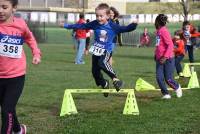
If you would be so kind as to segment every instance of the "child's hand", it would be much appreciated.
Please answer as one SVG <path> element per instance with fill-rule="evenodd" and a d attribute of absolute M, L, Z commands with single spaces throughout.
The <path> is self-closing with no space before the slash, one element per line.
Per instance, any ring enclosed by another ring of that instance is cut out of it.
<path fill-rule="evenodd" d="M 40 63 L 41 62 L 41 58 L 39 57 L 33 57 L 32 64 L 35 64 L 36 65 Z"/>
<path fill-rule="evenodd" d="M 133 20 L 132 23 L 138 23 L 139 21 L 139 16 L 137 14 L 136 16 Z"/>
<path fill-rule="evenodd" d="M 64 26 L 64 22 L 60 22 L 59 25 L 62 29 Z"/>
<path fill-rule="evenodd" d="M 135 18 L 137 19 L 135 19 L 131 22 L 134 23 L 138 24 L 139 20 L 140 19 Z"/>
<path fill-rule="evenodd" d="M 162 64 L 164 64 L 166 62 L 167 58 L 165 57 L 161 57 L 163 58 L 160 58 L 159 62 Z"/>

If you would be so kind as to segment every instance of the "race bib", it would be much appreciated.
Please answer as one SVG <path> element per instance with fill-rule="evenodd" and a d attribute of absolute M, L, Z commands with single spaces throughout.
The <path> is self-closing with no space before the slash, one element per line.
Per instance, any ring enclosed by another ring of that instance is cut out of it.
<path fill-rule="evenodd" d="M 93 54 L 97 56 L 100 56 L 104 54 L 105 49 L 98 47 L 93 45 L 93 46 L 90 47 L 89 51 L 92 55 Z"/>
<path fill-rule="evenodd" d="M 159 46 L 160 42 L 160 37 L 158 36 L 156 36 L 156 46 Z"/>
<path fill-rule="evenodd" d="M 21 58 L 21 56 L 23 48 L 23 40 L 22 38 L 18 36 L 14 36 L 8 35 L 0 34 L 0 55 L 3 56 L 4 56 L 12 58 Z"/>

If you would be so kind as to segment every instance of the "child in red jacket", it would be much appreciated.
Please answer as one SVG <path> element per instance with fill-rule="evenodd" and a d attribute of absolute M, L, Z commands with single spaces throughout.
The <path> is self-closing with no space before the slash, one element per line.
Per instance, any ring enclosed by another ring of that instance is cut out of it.
<path fill-rule="evenodd" d="M 150 37 L 148 33 L 148 30 L 145 26 L 144 31 L 141 36 L 140 39 L 140 44 L 141 46 L 145 46 L 149 47 L 150 45 Z"/>
<path fill-rule="evenodd" d="M 181 30 L 177 30 L 174 34 L 173 43 L 174 43 L 174 47 L 175 61 L 175 65 L 177 73 L 180 77 L 183 77 L 181 62 L 183 60 L 185 53 L 185 49 L 184 40 L 180 38 Z"/>

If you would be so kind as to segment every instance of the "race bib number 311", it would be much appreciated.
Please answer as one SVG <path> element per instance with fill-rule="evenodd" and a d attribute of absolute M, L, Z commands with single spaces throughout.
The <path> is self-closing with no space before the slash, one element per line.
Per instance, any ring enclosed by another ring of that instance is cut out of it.
<path fill-rule="evenodd" d="M 8 35 L 0 34 L 0 55 L 3 56 L 9 57 L 12 58 L 21 58 L 22 51 L 23 39 L 21 37 L 17 36 L 12 36 Z"/>
<path fill-rule="evenodd" d="M 100 56 L 104 54 L 105 49 L 95 46 L 91 46 L 91 48 L 89 50 L 90 53 L 96 55 L 96 56 Z"/>

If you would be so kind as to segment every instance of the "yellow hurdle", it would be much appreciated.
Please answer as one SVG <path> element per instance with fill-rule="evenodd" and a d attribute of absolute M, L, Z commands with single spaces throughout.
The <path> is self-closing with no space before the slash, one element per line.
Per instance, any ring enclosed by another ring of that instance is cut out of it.
<path fill-rule="evenodd" d="M 121 90 L 117 92 L 116 89 L 66 89 L 64 95 L 62 104 L 61 109 L 60 116 L 70 115 L 73 114 L 77 114 L 78 112 L 75 103 L 73 99 L 72 94 L 77 93 L 110 93 L 127 93 L 127 96 L 123 112 L 124 115 L 139 115 L 139 111 L 135 95 L 134 90 L 135 89 L 121 89 Z"/>

